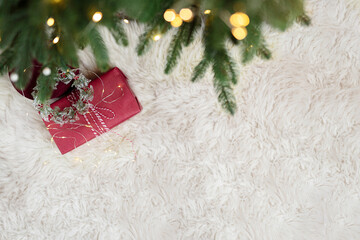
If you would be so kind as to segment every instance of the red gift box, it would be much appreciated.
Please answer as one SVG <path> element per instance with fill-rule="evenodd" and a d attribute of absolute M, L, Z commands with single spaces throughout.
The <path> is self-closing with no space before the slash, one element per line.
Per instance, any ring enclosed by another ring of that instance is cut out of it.
<path fill-rule="evenodd" d="M 117 67 L 112 69 L 100 77 L 90 82 L 90 85 L 94 91 L 94 96 L 88 112 L 84 115 L 78 114 L 79 118 L 76 122 L 63 124 L 64 125 L 57 124 L 51 121 L 50 122 L 44 121 L 54 141 L 62 154 L 64 154 L 76 148 L 94 138 L 108 131 L 122 122 L 130 118 L 140 112 L 142 108 L 135 95 L 134 95 L 127 82 L 126 77 Z M 58 107 L 61 109 L 71 106 L 71 104 L 74 100 L 76 92 L 73 91 L 66 96 L 51 104 L 52 108 Z"/>
<path fill-rule="evenodd" d="M 41 73 L 42 64 L 40 64 L 35 58 L 32 62 L 32 68 L 27 70 L 27 73 L 31 71 L 31 75 L 29 76 L 30 80 L 28 82 L 26 86 L 23 90 L 17 88 L 14 82 L 11 82 L 17 92 L 26 97 L 26 98 L 33 99 L 32 92 L 33 92 L 35 87 L 36 87 L 37 81 L 38 78 Z M 52 92 L 51 99 L 60 97 L 61 96 L 67 92 L 71 87 L 72 81 L 70 83 L 66 84 L 60 81 Z M 11 73 L 12 72 L 9 72 L 9 77 Z"/>

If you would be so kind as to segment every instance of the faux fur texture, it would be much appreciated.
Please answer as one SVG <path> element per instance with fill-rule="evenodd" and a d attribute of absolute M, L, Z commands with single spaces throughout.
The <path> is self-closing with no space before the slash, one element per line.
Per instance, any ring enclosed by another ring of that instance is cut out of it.
<path fill-rule="evenodd" d="M 235 89 L 239 109 L 234 117 L 227 115 L 220 107 L 213 89 L 211 71 L 198 83 L 190 83 L 191 72 L 200 59 L 203 48 L 199 37 L 183 53 L 179 64 L 170 76 L 163 73 L 171 33 L 156 42 L 145 56 L 139 58 L 134 50 L 143 27 L 133 23 L 127 25 L 130 47 L 118 46 L 107 30 L 103 31 L 110 52 L 111 64 L 123 70 L 143 107 L 140 114 L 118 126 L 114 130 L 63 156 L 51 142 L 49 133 L 29 101 L 15 92 L 6 76 L 1 78 L 0 89 L 0 239 L 264 239 L 287 240 L 292 239 L 339 240 L 360 239 L 360 64 L 360 2 L 356 0 L 307 0 L 308 12 L 314 24 L 307 28 L 295 25 L 284 34 L 264 27 L 273 58 L 270 62 L 257 59 L 245 66 L 238 64 L 239 82 Z M 95 69 L 94 60 L 89 50 L 80 53 L 84 69 Z M 230 53 L 238 63 L 241 59 L 240 51 L 229 44 Z M 133 145 L 123 137 L 133 140 Z"/>

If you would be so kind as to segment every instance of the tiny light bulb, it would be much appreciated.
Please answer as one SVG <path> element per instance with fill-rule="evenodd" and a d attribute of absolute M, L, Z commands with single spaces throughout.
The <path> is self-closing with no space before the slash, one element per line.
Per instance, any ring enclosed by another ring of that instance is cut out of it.
<path fill-rule="evenodd" d="M 204 14 L 210 14 L 211 12 L 212 11 L 208 9 L 204 11 Z"/>
<path fill-rule="evenodd" d="M 103 15 L 102 12 L 98 12 L 100 11 L 96 12 L 95 12 L 92 17 L 92 21 L 94 22 L 98 22 L 102 19 Z"/>
<path fill-rule="evenodd" d="M 236 27 L 238 28 L 233 28 L 232 30 L 232 34 L 236 39 L 240 40 L 244 39 L 247 35 L 247 31 L 245 27 Z"/>
<path fill-rule="evenodd" d="M 49 76 L 51 73 L 51 69 L 49 67 L 45 67 L 42 72 L 45 76 Z"/>
<path fill-rule="evenodd" d="M 161 36 L 162 35 L 158 34 L 154 36 L 153 35 L 153 40 L 156 41 L 160 40 Z"/>
<path fill-rule="evenodd" d="M 59 37 L 58 36 L 54 38 L 52 42 L 54 43 L 52 44 L 57 44 L 59 41 Z"/>
<path fill-rule="evenodd" d="M 176 13 L 174 9 L 167 9 L 164 13 L 163 15 L 164 19 L 168 22 L 172 22 L 175 18 L 176 17 Z"/>
<path fill-rule="evenodd" d="M 246 27 L 250 22 L 250 20 L 247 14 L 241 12 L 237 12 L 233 14 L 232 14 L 229 20 L 230 20 L 231 25 L 234 27 Z"/>
<path fill-rule="evenodd" d="M 51 27 L 52 26 L 53 26 L 55 22 L 54 18 L 50 17 L 49 19 L 48 17 L 47 24 L 47 25 Z"/>
<path fill-rule="evenodd" d="M 184 9 L 181 9 L 179 14 L 182 20 L 185 20 L 183 21 L 188 22 L 192 20 L 193 18 L 193 14 L 191 10 L 192 9 L 186 8 L 182 8 Z"/>
<path fill-rule="evenodd" d="M 10 80 L 13 82 L 17 82 L 19 78 L 19 75 L 16 73 L 14 72 L 10 74 Z"/>
<path fill-rule="evenodd" d="M 174 27 L 179 27 L 181 26 L 183 22 L 181 18 L 177 13 L 176 16 L 174 20 L 172 22 L 171 20 L 171 25 Z"/>
<path fill-rule="evenodd" d="M 125 18 L 123 21 L 127 24 L 129 23 L 129 20 Z"/>

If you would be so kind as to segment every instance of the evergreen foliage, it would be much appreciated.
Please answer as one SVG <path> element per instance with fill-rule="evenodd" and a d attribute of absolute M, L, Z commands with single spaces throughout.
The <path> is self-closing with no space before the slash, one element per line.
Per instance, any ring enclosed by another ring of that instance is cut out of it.
<path fill-rule="evenodd" d="M 151 44 L 155 43 L 153 39 L 155 35 L 164 34 L 171 28 L 170 24 L 164 20 L 163 14 L 166 9 L 171 8 L 178 12 L 183 8 L 190 8 L 194 15 L 193 21 L 183 23 L 178 29 L 171 42 L 164 71 L 170 74 L 176 65 L 183 48 L 189 46 L 196 32 L 202 33 L 205 49 L 203 58 L 195 68 L 191 80 L 195 81 L 201 78 L 210 65 L 214 75 L 214 84 L 220 102 L 224 109 L 233 114 L 236 106 L 235 99 L 232 92 L 232 86 L 238 82 L 236 65 L 226 52 L 224 42 L 229 38 L 242 49 L 243 64 L 251 61 L 256 55 L 265 59 L 271 58 L 271 53 L 262 34 L 261 27 L 264 22 L 277 29 L 284 30 L 296 20 L 300 24 L 309 25 L 311 21 L 304 11 L 303 0 L 175 0 L 94 0 L 80 1 L 58 0 L 0 0 L 0 47 L 1 51 L 0 60 L 0 73 L 4 74 L 9 71 L 14 71 L 19 75 L 19 79 L 15 84 L 22 89 L 27 85 L 29 68 L 35 58 L 54 73 L 58 67 L 65 69 L 69 66 L 78 67 L 78 61 L 77 50 L 89 45 L 93 51 L 98 68 L 102 71 L 107 71 L 109 58 L 107 50 L 101 35 L 98 30 L 99 25 L 107 27 L 113 35 L 117 43 L 127 46 L 128 42 L 124 29 L 124 19 L 135 20 L 147 24 L 147 29 L 139 38 L 139 42 L 136 50 L 139 56 L 144 54 Z M 231 26 L 229 22 L 229 16 L 235 12 L 244 12 L 250 17 L 250 24 L 246 27 L 248 34 L 244 40 L 238 41 L 231 34 Z M 52 76 L 46 76 L 41 75 L 38 80 L 39 98 L 44 101 L 50 97 L 54 82 Z M 96 23 L 92 21 L 92 15 L 98 11 L 102 12 L 102 20 Z M 54 25 L 49 26 L 45 23 L 51 16 L 55 21 Z M 59 41 L 55 45 L 52 41 L 55 37 L 59 37 Z M 210 14 L 203 14 L 206 9 L 212 10 Z"/>

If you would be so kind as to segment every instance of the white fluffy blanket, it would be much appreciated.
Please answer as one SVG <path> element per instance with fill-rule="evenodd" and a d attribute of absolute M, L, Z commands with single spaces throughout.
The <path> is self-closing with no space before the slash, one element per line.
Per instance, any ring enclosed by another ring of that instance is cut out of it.
<path fill-rule="evenodd" d="M 134 50 L 143 27 L 131 22 L 126 29 L 130 40 L 130 47 L 119 47 L 107 31 L 103 31 L 110 52 L 111 64 L 123 70 L 143 107 L 140 114 L 118 126 L 114 130 L 63 156 L 51 142 L 49 133 L 29 101 L 15 92 L 5 76 L 0 79 L 0 239 L 272 239 L 277 240 L 308 239 L 360 239 L 360 8 L 360 2 L 356 0 L 307 0 L 308 12 L 314 24 L 307 28 L 296 25 L 284 33 L 264 27 L 273 58 L 270 62 L 257 59 L 245 66 L 238 64 L 239 82 L 235 89 L 239 109 L 234 117 L 227 115 L 220 107 L 213 89 L 211 71 L 198 83 L 190 83 L 191 71 L 200 60 L 203 47 L 199 38 L 183 52 L 179 64 L 170 76 L 163 73 L 171 32 L 156 43 L 144 57 L 138 57 Z M 84 69 L 96 69 L 92 55 L 87 50 L 80 53 Z M 228 45 L 232 55 L 238 63 L 241 58 L 239 48 Z"/>

